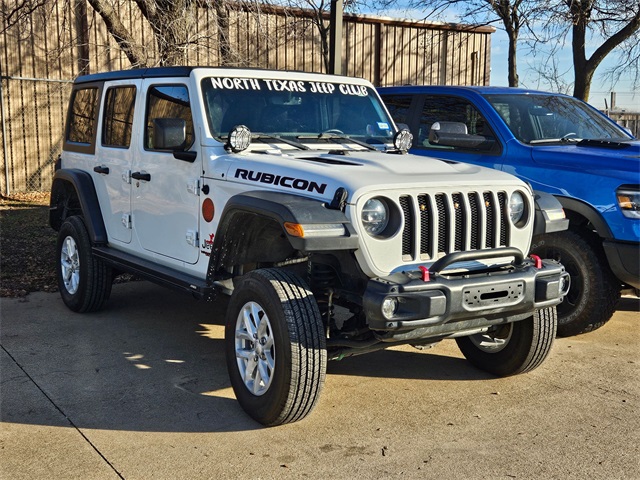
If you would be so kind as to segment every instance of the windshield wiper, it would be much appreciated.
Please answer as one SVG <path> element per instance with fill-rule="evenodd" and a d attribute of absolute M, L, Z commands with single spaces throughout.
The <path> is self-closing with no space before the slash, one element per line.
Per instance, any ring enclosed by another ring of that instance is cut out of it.
<path fill-rule="evenodd" d="M 578 142 L 578 146 L 590 146 L 607 148 L 614 149 L 621 149 L 626 148 L 631 146 L 631 144 L 622 140 L 591 139 L 584 139 Z"/>
<path fill-rule="evenodd" d="M 572 143 L 570 144 L 578 143 L 583 139 L 572 137 L 563 137 L 561 138 L 555 138 L 535 139 L 528 142 L 530 145 L 539 144 L 566 143 L 564 144 Z"/>
<path fill-rule="evenodd" d="M 286 139 L 280 136 L 262 133 L 256 132 L 252 132 L 251 136 L 253 141 L 255 139 L 259 140 L 270 139 L 278 141 L 297 148 L 303 150 L 309 150 L 310 148 L 303 144 L 295 141 Z"/>
<path fill-rule="evenodd" d="M 340 140 L 346 140 L 366 148 L 369 150 L 378 151 L 375 147 L 365 142 L 355 139 L 343 134 L 331 133 L 324 132 L 316 136 L 299 136 L 295 138 L 300 139 L 317 139 Z"/>

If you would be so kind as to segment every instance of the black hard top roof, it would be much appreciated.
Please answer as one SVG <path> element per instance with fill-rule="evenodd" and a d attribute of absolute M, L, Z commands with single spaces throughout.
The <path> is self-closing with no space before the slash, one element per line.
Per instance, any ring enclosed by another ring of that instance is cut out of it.
<path fill-rule="evenodd" d="M 115 80 L 145 78 L 172 77 L 188 77 L 195 67 L 176 66 L 174 67 L 157 67 L 114 71 L 80 76 L 76 78 L 75 83 L 84 83 Z"/>
<path fill-rule="evenodd" d="M 189 77 L 192 71 L 200 68 L 230 70 L 248 70 L 269 72 L 275 70 L 260 68 L 248 67 L 192 66 L 171 66 L 169 67 L 154 67 L 114 71 L 85 75 L 77 77 L 74 82 L 76 84 L 117 80 L 168 77 Z M 321 75 L 329 77 L 341 77 L 315 72 L 303 72 L 291 70 L 276 70 L 280 73 L 294 72 L 297 73 L 312 73 L 315 75 Z"/>

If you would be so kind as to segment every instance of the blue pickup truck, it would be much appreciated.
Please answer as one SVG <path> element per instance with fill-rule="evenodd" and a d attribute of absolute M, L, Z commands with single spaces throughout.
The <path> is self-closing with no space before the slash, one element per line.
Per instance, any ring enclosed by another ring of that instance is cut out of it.
<path fill-rule="evenodd" d="M 640 141 L 590 105 L 569 96 L 514 88 L 480 87 L 405 86 L 380 88 L 379 92 L 396 122 L 408 125 L 414 136 L 412 153 L 487 166 L 514 174 L 531 184 L 535 190 L 551 193 L 560 201 L 570 221 L 569 230 L 534 238 L 531 252 L 545 258 L 554 258 L 562 262 L 572 278 L 571 290 L 558 309 L 558 335 L 567 336 L 588 332 L 602 326 L 612 316 L 622 288 L 632 287 L 637 295 L 640 285 Z"/>

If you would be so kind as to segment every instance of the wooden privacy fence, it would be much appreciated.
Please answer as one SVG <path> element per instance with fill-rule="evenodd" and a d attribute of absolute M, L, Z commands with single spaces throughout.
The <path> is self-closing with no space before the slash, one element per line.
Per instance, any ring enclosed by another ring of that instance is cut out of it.
<path fill-rule="evenodd" d="M 0 140 L 2 147 L 2 166 L 0 170 L 0 192 L 5 195 L 22 191 L 46 191 L 50 187 L 55 161 L 61 150 L 64 120 L 72 80 L 80 74 L 131 68 L 129 61 L 108 32 L 102 19 L 82 0 L 60 0 L 48 2 L 15 25 L 7 25 L 5 15 L 0 30 Z M 343 21 L 342 56 L 343 74 L 368 79 L 377 85 L 423 84 L 486 85 L 489 81 L 490 35 L 495 30 L 491 27 L 470 27 L 358 15 L 346 15 Z M 220 65 L 325 72 L 321 38 L 312 11 L 267 7 L 248 7 L 244 4 L 230 4 L 223 29 L 217 11 L 202 1 L 190 31 L 190 44 L 183 49 L 181 63 L 185 65 Z M 159 64 L 158 50 L 152 30 L 134 3 L 126 0 L 113 0 L 124 25 L 144 48 L 148 65 Z M 19 0 L 5 0 L 5 6 L 17 5 Z M 221 56 L 222 39 L 227 49 Z"/>
<path fill-rule="evenodd" d="M 614 121 L 615 121 L 620 125 L 628 129 L 636 138 L 640 138 L 640 112 L 627 112 L 613 111 L 609 111 L 604 113 L 608 114 Z"/>

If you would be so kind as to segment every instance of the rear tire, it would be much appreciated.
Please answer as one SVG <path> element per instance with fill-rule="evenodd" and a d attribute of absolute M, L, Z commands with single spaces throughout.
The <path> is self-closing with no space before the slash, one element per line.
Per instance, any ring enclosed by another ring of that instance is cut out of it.
<path fill-rule="evenodd" d="M 286 271 L 275 269 L 263 269 L 251 272 L 243 277 L 235 288 L 229 304 L 226 319 L 225 337 L 227 366 L 231 383 L 237 399 L 241 406 L 253 419 L 266 426 L 274 426 L 297 421 L 309 414 L 316 405 L 325 380 L 327 356 L 324 329 L 317 303 L 302 279 Z"/>
<path fill-rule="evenodd" d="M 555 306 L 534 311 L 534 315 L 524 320 L 492 327 L 488 332 L 467 337 L 456 338 L 458 346 L 467 360 L 478 368 L 498 376 L 508 376 L 528 372 L 539 366 L 549 354 L 556 334 L 557 319 Z"/>
<path fill-rule="evenodd" d="M 59 230 L 56 249 L 57 257 L 56 267 L 59 291 L 66 306 L 73 311 L 81 313 L 99 310 L 109 298 L 112 286 L 112 275 L 111 268 L 93 256 L 89 236 L 83 221 L 79 216 L 71 216 L 64 221 Z"/>
<path fill-rule="evenodd" d="M 617 302 L 620 297 L 621 285 L 610 270 L 603 251 L 594 235 L 586 230 L 574 231 L 568 230 L 535 238 L 530 252 L 544 258 L 554 259 L 561 262 L 571 277 L 571 288 L 561 304 L 557 305 L 558 317 L 558 336 L 565 337 L 590 332 L 603 326 L 613 315 Z"/>

